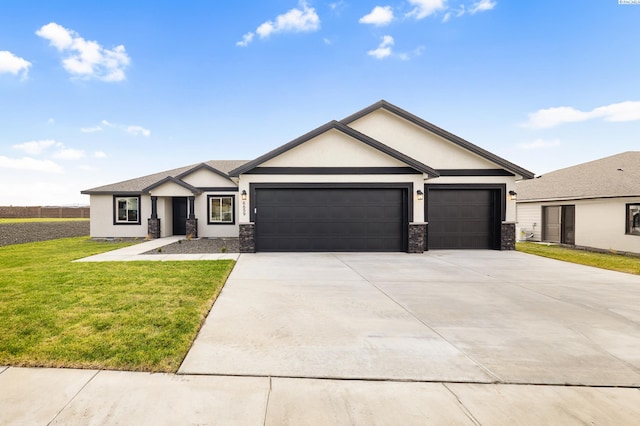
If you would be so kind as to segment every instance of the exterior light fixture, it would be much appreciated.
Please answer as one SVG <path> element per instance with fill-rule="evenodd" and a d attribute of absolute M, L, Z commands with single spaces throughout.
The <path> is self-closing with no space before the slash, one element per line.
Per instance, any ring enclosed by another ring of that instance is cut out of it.
<path fill-rule="evenodd" d="M 416 195 L 417 193 L 417 199 L 419 200 L 423 200 L 424 196 L 424 194 L 422 190 L 417 190 Z"/>
<path fill-rule="evenodd" d="M 246 190 L 243 190 L 241 194 L 241 198 L 244 202 L 247 198 L 247 194 Z"/>
<path fill-rule="evenodd" d="M 517 193 L 515 191 L 511 190 L 508 192 L 509 196 L 509 200 L 515 201 L 516 199 L 517 201 Z"/>

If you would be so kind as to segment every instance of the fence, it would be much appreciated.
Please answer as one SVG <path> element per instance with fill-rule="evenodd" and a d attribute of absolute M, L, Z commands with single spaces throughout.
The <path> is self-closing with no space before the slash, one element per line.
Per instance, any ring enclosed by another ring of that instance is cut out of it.
<path fill-rule="evenodd" d="M 44 206 L 28 206 L 24 207 L 16 206 L 0 206 L 0 218 L 89 218 L 90 208 L 88 207 L 66 207 Z"/>

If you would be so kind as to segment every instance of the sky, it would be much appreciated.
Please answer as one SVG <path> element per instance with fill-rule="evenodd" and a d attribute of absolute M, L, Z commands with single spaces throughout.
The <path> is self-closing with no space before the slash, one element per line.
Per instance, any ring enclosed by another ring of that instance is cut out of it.
<path fill-rule="evenodd" d="M 640 24 L 640 5 L 618 0 L 391 0 L 387 1 L 341 0 L 206 1 L 202 0 L 74 1 L 0 0 L 0 205 L 88 205 L 89 197 L 82 190 L 200 162 L 219 159 L 253 159 L 334 119 L 339 120 L 383 99 L 539 175 L 554 170 L 630 150 L 640 150 L 640 60 L 637 31 Z"/>

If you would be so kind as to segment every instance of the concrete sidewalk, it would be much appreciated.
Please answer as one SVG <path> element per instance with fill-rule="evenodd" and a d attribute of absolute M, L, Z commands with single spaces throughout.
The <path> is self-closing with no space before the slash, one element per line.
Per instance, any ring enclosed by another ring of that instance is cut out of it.
<path fill-rule="evenodd" d="M 479 425 L 502 425 L 595 424 L 636 425 L 640 416 L 640 390 L 631 388 L 584 387 L 444 383 L 307 379 L 285 378 L 180 375 L 88 370 L 0 367 L 0 424 L 5 425 L 174 425 L 201 424 L 256 425 Z"/>
<path fill-rule="evenodd" d="M 98 262 L 121 261 L 182 261 L 205 260 L 237 260 L 240 253 L 215 253 L 193 254 L 142 254 L 150 251 L 171 244 L 180 240 L 185 240 L 185 236 L 170 236 L 144 242 L 123 248 L 76 260 L 73 262 Z"/>

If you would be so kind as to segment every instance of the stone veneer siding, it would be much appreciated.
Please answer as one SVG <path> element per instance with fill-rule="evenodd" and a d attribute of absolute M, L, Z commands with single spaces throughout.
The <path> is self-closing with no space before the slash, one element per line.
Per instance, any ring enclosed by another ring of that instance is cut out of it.
<path fill-rule="evenodd" d="M 150 218 L 148 220 L 148 232 L 149 238 L 156 239 L 161 237 L 160 232 L 161 227 L 160 226 L 160 221 L 159 217 L 154 219 Z"/>
<path fill-rule="evenodd" d="M 248 224 L 239 224 L 239 231 L 240 253 L 256 253 L 255 244 L 255 226 L 252 222 Z"/>
<path fill-rule="evenodd" d="M 198 224 L 198 219 L 187 219 L 186 222 L 186 234 L 187 236 L 191 236 L 191 238 L 197 238 L 198 236 L 198 229 L 197 222 Z"/>
<path fill-rule="evenodd" d="M 427 227 L 425 223 L 414 224 L 410 223 L 408 229 L 408 253 L 423 253 L 426 245 L 426 229 Z"/>
<path fill-rule="evenodd" d="M 502 223 L 501 228 L 501 243 L 500 250 L 515 250 L 516 234 L 516 228 L 515 223 L 511 222 L 506 223 Z"/>

